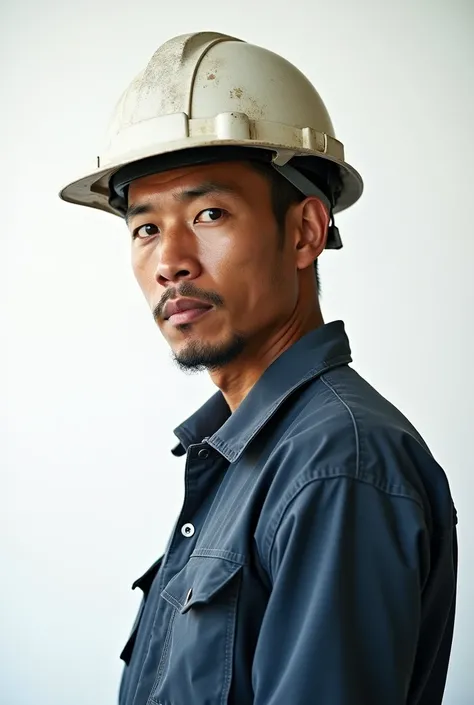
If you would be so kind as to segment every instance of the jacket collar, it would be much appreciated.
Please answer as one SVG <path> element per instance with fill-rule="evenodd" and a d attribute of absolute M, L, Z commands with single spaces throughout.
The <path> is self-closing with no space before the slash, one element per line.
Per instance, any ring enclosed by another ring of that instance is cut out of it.
<path fill-rule="evenodd" d="M 190 445 L 205 441 L 219 452 L 230 462 L 236 462 L 250 443 L 264 427 L 284 402 L 289 397 L 301 386 L 332 368 L 352 362 L 350 346 L 342 321 L 336 321 L 325 325 L 308 333 L 282 354 L 268 367 L 239 407 L 232 415 L 220 390 L 195 413 L 174 431 L 180 442 L 172 452 L 176 455 L 184 455 Z"/>

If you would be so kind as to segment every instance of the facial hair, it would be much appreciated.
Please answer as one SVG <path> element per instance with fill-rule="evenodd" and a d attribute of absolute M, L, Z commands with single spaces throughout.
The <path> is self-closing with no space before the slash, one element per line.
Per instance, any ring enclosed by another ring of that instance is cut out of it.
<path fill-rule="evenodd" d="M 173 360 L 182 371 L 192 373 L 206 370 L 211 371 L 222 368 L 237 358 L 245 348 L 246 341 L 244 336 L 234 332 L 227 341 L 217 344 L 209 344 L 204 341 L 190 341 L 186 347 L 178 353 L 172 353 Z M 224 306 L 224 302 L 221 296 L 216 292 L 202 290 L 192 283 L 186 281 L 175 287 L 171 287 L 165 291 L 159 303 L 153 311 L 153 316 L 156 322 L 163 320 L 163 313 L 165 305 L 169 300 L 180 297 L 194 298 L 205 303 L 209 303 L 217 309 Z M 189 330 L 192 324 L 184 324 L 177 327 L 181 332 Z"/>
<path fill-rule="evenodd" d="M 218 345 L 214 344 L 208 344 L 204 341 L 190 341 L 186 347 L 178 353 L 173 353 L 173 358 L 175 362 L 182 371 L 189 372 L 214 371 L 224 367 L 234 360 L 241 354 L 245 347 L 245 338 L 235 332 L 229 340 Z"/>

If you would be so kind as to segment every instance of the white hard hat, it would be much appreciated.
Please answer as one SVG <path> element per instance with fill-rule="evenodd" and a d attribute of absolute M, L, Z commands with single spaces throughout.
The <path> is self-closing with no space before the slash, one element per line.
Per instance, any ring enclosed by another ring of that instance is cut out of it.
<path fill-rule="evenodd" d="M 120 99 L 110 124 L 103 153 L 97 158 L 97 167 L 88 174 L 66 186 L 59 194 L 63 200 L 123 216 L 126 210 L 126 190 L 132 179 L 181 166 L 242 158 L 266 160 L 304 194 L 321 196 L 332 214 L 347 208 L 356 202 L 362 193 L 363 185 L 360 174 L 344 160 L 344 145 L 336 139 L 329 114 L 317 91 L 298 69 L 282 57 L 270 51 L 226 35 L 210 32 L 176 36 L 157 50 L 144 70 L 132 82 Z M 336 227 L 332 229 L 329 247 L 341 247 Z"/>

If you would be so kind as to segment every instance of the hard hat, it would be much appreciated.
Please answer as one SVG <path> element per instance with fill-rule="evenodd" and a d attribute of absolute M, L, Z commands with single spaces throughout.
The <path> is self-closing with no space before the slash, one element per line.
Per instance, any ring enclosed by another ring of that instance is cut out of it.
<path fill-rule="evenodd" d="M 343 144 L 335 138 L 333 126 L 327 110 L 316 89 L 294 65 L 273 52 L 230 36 L 211 31 L 175 37 L 158 48 L 145 69 L 134 79 L 117 104 L 107 135 L 105 146 L 94 170 L 63 188 L 59 196 L 66 201 L 103 210 L 121 216 L 125 215 L 128 184 L 136 178 L 181 166 L 246 158 L 267 161 L 305 195 L 316 195 L 322 198 L 332 215 L 354 204 L 362 194 L 363 182 L 358 172 L 345 161 Z M 333 227 L 327 246 L 338 248 L 341 244 L 337 229 Z"/>

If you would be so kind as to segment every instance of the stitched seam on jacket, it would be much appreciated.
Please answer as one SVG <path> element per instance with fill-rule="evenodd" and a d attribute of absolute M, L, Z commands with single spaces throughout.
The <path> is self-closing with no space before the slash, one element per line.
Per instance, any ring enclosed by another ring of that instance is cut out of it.
<path fill-rule="evenodd" d="M 164 670 L 165 660 L 167 656 L 171 639 L 171 635 L 175 617 L 178 612 L 173 612 L 170 617 L 170 621 L 165 639 L 156 677 L 148 700 L 146 705 L 159 705 L 159 701 L 156 700 L 153 695 L 154 691 L 160 686 Z"/>
<path fill-rule="evenodd" d="M 350 357 L 345 353 L 334 357 L 328 360 L 324 360 L 317 366 L 308 371 L 307 374 L 284 395 L 278 400 L 274 402 L 265 415 L 261 417 L 248 434 L 244 442 L 239 444 L 236 450 L 229 447 L 228 443 L 223 441 L 219 438 L 214 440 L 212 445 L 224 453 L 230 462 L 235 462 L 236 457 L 240 455 L 242 449 L 248 445 L 262 429 L 280 406 L 302 386 L 311 380 L 317 377 L 322 378 L 324 372 L 328 371 L 341 364 L 348 363 Z"/>
<path fill-rule="evenodd" d="M 234 647 L 235 635 L 234 637 L 236 618 L 237 602 L 241 587 L 242 578 L 240 574 L 235 587 L 235 592 L 231 603 L 232 609 L 228 610 L 226 630 L 225 658 L 224 669 L 223 686 L 221 694 L 221 705 L 226 705 L 228 698 L 228 692 L 231 680 L 233 668 L 232 657 Z"/>
<path fill-rule="evenodd" d="M 320 378 L 323 383 L 327 386 L 334 395 L 345 408 L 350 416 L 353 426 L 354 433 L 356 446 L 356 476 L 359 477 L 360 467 L 360 441 L 358 429 L 356 421 L 353 413 L 349 406 L 342 398 L 328 380 L 322 375 Z"/>
<path fill-rule="evenodd" d="M 183 607 L 184 605 L 179 602 L 175 597 L 165 590 L 163 590 L 161 594 L 164 598 L 165 599 L 171 603 L 174 607 L 180 611 Z"/>
<path fill-rule="evenodd" d="M 242 554 L 236 553 L 225 549 L 203 548 L 197 548 L 191 554 L 190 558 L 197 557 L 206 557 L 217 558 L 228 561 L 235 564 L 242 565 L 246 565 L 246 557 Z"/>
<path fill-rule="evenodd" d="M 295 483 L 293 491 L 281 512 L 271 536 L 268 542 L 269 546 L 267 553 L 267 569 L 272 576 L 271 563 L 271 556 L 276 536 L 284 518 L 291 505 L 299 494 L 309 485 L 318 482 L 344 478 L 358 483 L 370 485 L 379 491 L 389 496 L 396 498 L 409 500 L 419 506 L 424 514 L 424 509 L 422 503 L 414 497 L 410 495 L 400 486 L 384 487 L 373 481 L 372 477 L 368 473 L 358 477 L 342 471 L 329 477 L 327 475 L 323 477 L 311 477 L 302 482 L 300 481 Z"/>

